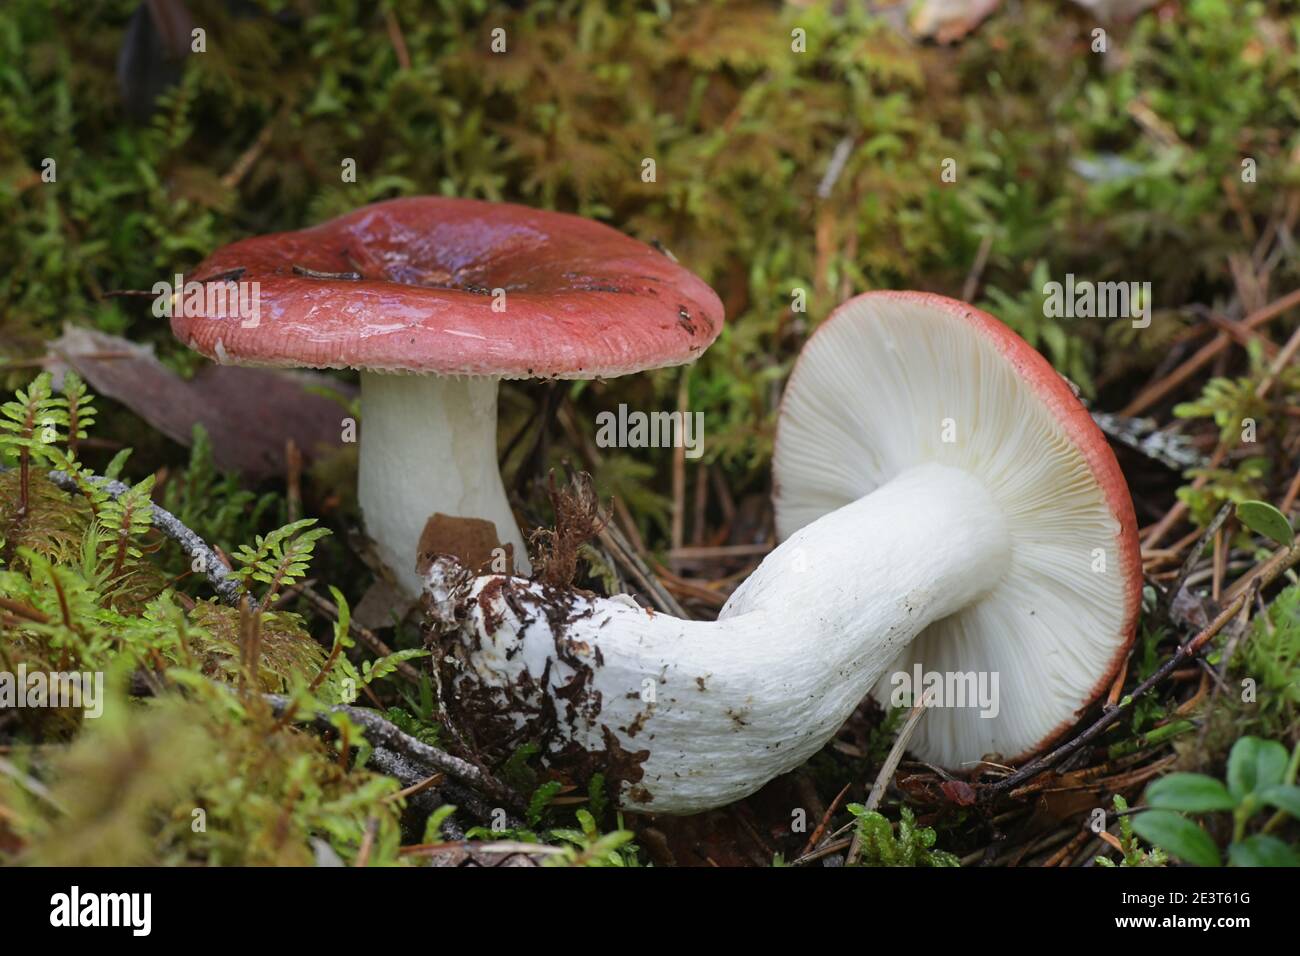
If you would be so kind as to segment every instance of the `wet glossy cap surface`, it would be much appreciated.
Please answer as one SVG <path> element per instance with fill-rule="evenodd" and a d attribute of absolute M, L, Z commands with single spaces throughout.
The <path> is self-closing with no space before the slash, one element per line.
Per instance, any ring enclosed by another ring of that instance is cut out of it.
<path fill-rule="evenodd" d="M 501 377 L 586 378 L 617 375 L 691 361 L 712 343 L 722 328 L 723 308 L 713 289 L 666 255 L 603 224 L 579 217 L 508 204 L 436 197 L 411 197 L 374 204 L 309 229 L 250 238 L 218 249 L 186 279 L 259 283 L 257 323 L 233 308 L 176 309 L 170 325 L 178 339 L 210 358 L 242 364 L 325 367 Z"/>

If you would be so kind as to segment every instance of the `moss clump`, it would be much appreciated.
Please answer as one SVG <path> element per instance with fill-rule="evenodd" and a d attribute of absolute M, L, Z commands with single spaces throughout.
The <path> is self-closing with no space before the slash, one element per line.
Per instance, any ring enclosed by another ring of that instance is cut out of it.
<path fill-rule="evenodd" d="M 317 841 L 328 845 L 345 861 L 354 859 L 369 829 L 373 829 L 371 862 L 394 862 L 400 840 L 398 782 L 350 765 L 327 745 L 309 734 L 278 728 L 269 710 L 216 689 L 188 700 L 172 695 L 153 702 L 130 703 L 119 689 L 98 720 L 90 721 L 68 750 L 31 768 L 43 781 L 37 789 L 0 776 L 0 811 L 0 844 L 8 861 L 40 865 L 313 865 Z"/>
<path fill-rule="evenodd" d="M 858 804 L 849 804 L 846 808 L 856 820 L 856 831 L 860 846 L 859 856 L 849 864 L 871 867 L 959 867 L 961 862 L 955 855 L 934 848 L 937 837 L 934 828 L 915 826 L 915 816 L 909 808 L 901 807 L 897 832 L 885 816 Z"/>

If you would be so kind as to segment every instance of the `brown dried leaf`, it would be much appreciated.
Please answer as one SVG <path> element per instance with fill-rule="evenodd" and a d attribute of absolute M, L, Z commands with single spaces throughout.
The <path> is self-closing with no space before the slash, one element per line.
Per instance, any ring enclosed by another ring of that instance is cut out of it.
<path fill-rule="evenodd" d="M 352 391 L 346 384 L 318 373 L 216 365 L 206 366 L 188 382 L 163 365 L 149 348 L 103 332 L 67 325 L 61 337 L 49 345 L 53 358 L 45 364 L 58 377 L 69 365 L 79 373 L 96 393 L 124 404 L 152 427 L 183 446 L 191 445 L 193 424 L 201 424 L 210 436 L 216 467 L 256 480 L 286 472 L 286 442 L 291 438 L 308 460 L 342 446 L 342 421 L 348 413 L 339 402 L 309 391 L 307 387 L 331 389 L 346 400 Z"/>

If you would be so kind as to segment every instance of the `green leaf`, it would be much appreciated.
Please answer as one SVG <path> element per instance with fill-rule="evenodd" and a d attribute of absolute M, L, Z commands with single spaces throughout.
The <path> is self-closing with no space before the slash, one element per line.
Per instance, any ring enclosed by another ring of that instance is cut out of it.
<path fill-rule="evenodd" d="M 334 629 L 334 641 L 346 648 L 354 646 L 354 642 L 350 635 L 350 609 L 346 598 L 338 588 L 332 585 L 329 588 L 337 609 L 337 619 Z"/>
<path fill-rule="evenodd" d="M 253 546 L 242 545 L 232 558 L 244 567 L 232 572 L 232 576 L 241 580 L 247 589 L 248 581 L 258 581 L 272 585 L 263 597 L 264 602 L 275 595 L 280 588 L 287 586 L 304 575 L 311 559 L 316 541 L 332 532 L 322 527 L 306 530 L 317 521 L 309 517 L 284 526 L 265 536 L 257 535 Z"/>
<path fill-rule="evenodd" d="M 1205 775 L 1193 773 L 1173 773 L 1149 785 L 1145 795 L 1146 801 L 1151 807 L 1196 813 L 1234 809 L 1238 801 L 1219 780 Z"/>
<path fill-rule="evenodd" d="M 1261 834 L 1252 836 L 1229 847 L 1229 858 L 1231 866 L 1240 867 L 1300 867 L 1300 854 L 1279 839 Z"/>
<path fill-rule="evenodd" d="M 115 480 L 120 479 L 122 472 L 127 460 L 132 453 L 133 449 L 129 448 L 124 448 L 114 455 L 114 456 L 106 467 L 104 473 L 104 477 Z"/>
<path fill-rule="evenodd" d="M 602 819 L 608 807 L 608 801 L 605 789 L 605 779 L 604 774 L 599 772 L 592 775 L 588 785 L 588 805 L 592 817 L 597 820 Z"/>
<path fill-rule="evenodd" d="M 1282 810 L 1294 818 L 1300 821 L 1300 786 L 1292 785 L 1281 785 L 1265 789 L 1258 794 L 1259 801 Z"/>
<path fill-rule="evenodd" d="M 1195 823 L 1173 811 L 1156 808 L 1139 814 L 1133 820 L 1134 831 L 1146 841 L 1195 866 L 1212 867 L 1221 865 L 1220 854 L 1213 840 Z"/>
<path fill-rule="evenodd" d="M 1239 503 L 1236 508 L 1236 517 L 1249 529 L 1275 542 L 1289 547 L 1294 544 L 1295 534 L 1289 522 L 1282 512 L 1267 502 L 1256 500 L 1247 500 Z"/>
<path fill-rule="evenodd" d="M 526 812 L 526 818 L 530 826 L 535 826 L 539 823 L 546 808 L 557 795 L 562 788 L 562 783 L 556 779 L 545 783 L 538 787 L 531 797 Z"/>
<path fill-rule="evenodd" d="M 430 814 L 426 823 L 423 839 L 423 842 L 427 844 L 443 842 L 445 838 L 441 830 L 442 823 L 456 811 L 457 806 L 444 804 Z"/>
<path fill-rule="evenodd" d="M 1241 737 L 1234 745 L 1229 756 L 1227 771 L 1228 788 L 1239 801 L 1250 793 L 1271 788 L 1283 782 L 1289 757 L 1282 744 L 1251 736 Z"/>
<path fill-rule="evenodd" d="M 398 651 L 380 658 L 372 663 L 368 661 L 363 663 L 362 685 L 368 685 L 374 681 L 384 678 L 397 671 L 400 664 L 407 661 L 429 656 L 429 651 L 417 648 L 411 648 Z"/>

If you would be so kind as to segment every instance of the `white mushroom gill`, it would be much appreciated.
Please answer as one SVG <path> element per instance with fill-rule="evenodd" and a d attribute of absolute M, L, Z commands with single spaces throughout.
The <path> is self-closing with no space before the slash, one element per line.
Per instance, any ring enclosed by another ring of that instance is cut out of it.
<path fill-rule="evenodd" d="M 807 760 L 833 735 L 892 661 L 925 629 L 979 601 L 1000 583 L 1011 563 L 1011 541 L 1002 509 L 980 481 L 965 470 L 943 465 L 923 465 L 898 475 L 877 490 L 795 531 L 731 597 L 716 622 L 685 621 L 636 607 L 630 601 L 560 593 L 533 582 L 496 576 L 468 579 L 450 558 L 434 562 L 425 588 L 431 618 L 440 628 L 438 665 L 444 702 L 451 712 L 506 723 L 505 736 L 539 740 L 555 755 L 576 750 L 601 755 L 618 768 L 622 805 L 654 812 L 690 813 L 733 802 Z"/>
<path fill-rule="evenodd" d="M 497 379 L 361 372 L 361 399 L 364 418 L 360 434 L 359 499 L 367 533 L 375 543 L 380 558 L 394 573 L 401 588 L 416 597 L 423 584 L 416 572 L 417 548 L 425 521 L 435 513 L 493 521 L 500 542 L 514 545 L 515 569 L 525 574 L 529 569 L 527 550 L 507 500 L 498 469 L 497 448 Z"/>
<path fill-rule="evenodd" d="M 997 715 L 982 717 L 976 709 L 950 706 L 929 709 L 908 746 L 921 759 L 956 770 L 988 753 L 1010 758 L 1030 752 L 1078 716 L 1126 643 L 1126 559 L 1116 544 L 1121 528 L 1085 456 L 1060 423 L 1062 409 L 1044 400 L 1027 377 L 1037 373 L 1018 366 L 987 330 L 924 299 L 869 295 L 846 302 L 806 344 L 788 384 L 780 416 L 773 466 L 778 539 L 793 538 L 801 528 L 890 483 L 900 474 L 926 463 L 949 465 L 977 476 L 1005 516 L 1012 543 L 1012 561 L 999 587 L 980 603 L 931 625 L 900 653 L 875 690 L 878 700 L 888 701 L 892 673 L 997 674 Z"/>

